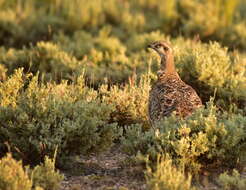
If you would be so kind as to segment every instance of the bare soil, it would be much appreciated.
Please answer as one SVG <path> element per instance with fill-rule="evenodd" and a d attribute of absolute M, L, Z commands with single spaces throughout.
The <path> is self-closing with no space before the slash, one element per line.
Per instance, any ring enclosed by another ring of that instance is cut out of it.
<path fill-rule="evenodd" d="M 62 182 L 60 190 L 145 190 L 146 186 L 144 177 L 143 172 L 143 168 L 139 167 L 128 166 L 124 163 L 128 156 L 120 151 L 120 148 L 115 146 L 110 150 L 98 155 L 82 156 L 77 159 L 68 170 L 61 171 L 65 176 Z"/>

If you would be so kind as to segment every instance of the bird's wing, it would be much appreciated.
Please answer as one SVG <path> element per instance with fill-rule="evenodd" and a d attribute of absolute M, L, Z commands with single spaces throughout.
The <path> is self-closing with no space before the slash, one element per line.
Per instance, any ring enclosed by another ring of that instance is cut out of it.
<path fill-rule="evenodd" d="M 194 110 L 202 106 L 202 102 L 201 100 L 194 89 L 190 86 L 184 83 L 182 83 L 178 89 L 179 91 L 180 97 L 179 104 L 177 107 L 177 114 L 178 114 L 184 117 L 191 115 Z"/>
<path fill-rule="evenodd" d="M 177 89 L 172 86 L 173 85 L 165 84 L 160 84 L 159 88 L 161 88 L 162 89 L 160 93 L 159 92 L 158 96 L 161 106 L 161 113 L 160 113 L 162 117 L 169 116 L 170 116 L 171 113 L 176 110 L 176 108 L 179 103 L 179 98 L 177 96 Z"/>
<path fill-rule="evenodd" d="M 202 103 L 199 97 L 193 88 L 182 81 L 180 80 L 173 80 L 167 83 L 159 83 L 153 86 L 152 90 L 150 91 L 149 102 L 149 116 L 151 120 L 159 120 L 164 117 L 169 116 L 174 111 L 176 111 L 176 114 L 182 116 L 180 117 L 185 117 L 190 115 L 194 110 L 202 105 Z"/>
<path fill-rule="evenodd" d="M 172 86 L 167 84 L 161 83 L 154 85 L 150 92 L 149 99 L 149 116 L 151 120 L 158 120 L 166 116 L 168 116 L 175 110 L 178 103 L 176 96 L 177 93 L 175 88 L 172 88 Z"/>

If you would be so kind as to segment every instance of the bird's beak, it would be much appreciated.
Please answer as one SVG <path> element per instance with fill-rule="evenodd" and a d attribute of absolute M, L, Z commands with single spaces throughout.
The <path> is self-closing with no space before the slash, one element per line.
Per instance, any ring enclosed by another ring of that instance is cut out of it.
<path fill-rule="evenodd" d="M 147 45 L 147 48 L 145 49 L 154 49 L 153 45 L 151 44 Z"/>

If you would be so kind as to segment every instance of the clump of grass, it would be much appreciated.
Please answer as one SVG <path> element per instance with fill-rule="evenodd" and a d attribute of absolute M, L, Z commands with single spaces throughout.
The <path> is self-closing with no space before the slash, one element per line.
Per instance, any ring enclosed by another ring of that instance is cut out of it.
<path fill-rule="evenodd" d="M 147 169 L 145 173 L 147 184 L 151 190 L 196 190 L 194 189 L 196 188 L 192 187 L 191 182 L 192 178 L 190 174 L 186 175 L 183 169 L 181 168 L 176 167 L 173 163 L 172 159 L 169 158 L 168 155 L 163 156 L 159 155 L 158 154 L 156 165 L 153 167 L 156 169 L 152 169 L 153 166 L 147 166 Z"/>
<path fill-rule="evenodd" d="M 56 152 L 53 159 L 46 157 L 44 163 L 41 164 L 36 166 L 31 172 L 31 178 L 33 182 L 33 186 L 36 187 L 40 187 L 46 190 L 56 190 L 60 189 L 60 183 L 63 179 L 63 175 L 61 175 L 57 170 L 56 172 L 55 166 Z"/>
<path fill-rule="evenodd" d="M 55 171 L 55 161 L 46 157 L 45 159 L 45 163 L 37 166 L 33 169 L 30 169 L 30 167 L 24 167 L 22 163 L 22 161 L 16 161 L 12 156 L 12 154 L 8 153 L 7 155 L 0 160 L 0 189 L 9 190 L 17 190 L 21 189 L 26 190 L 33 190 L 31 189 L 40 190 L 58 190 L 60 187 L 60 183 L 63 178 L 63 176 L 57 171 Z"/>
<path fill-rule="evenodd" d="M 242 178 L 237 170 L 234 169 L 232 173 L 232 175 L 228 175 L 228 173 L 226 172 L 222 174 L 220 174 L 219 179 L 219 181 L 218 179 L 220 185 L 222 189 L 227 190 L 242 190 L 246 188 L 246 179 Z"/>
<path fill-rule="evenodd" d="M 27 172 L 23 169 L 21 160 L 20 162 L 17 161 L 12 158 L 11 154 L 7 154 L 5 157 L 0 160 L 0 189 L 11 190 L 17 190 L 21 189 L 26 190 L 31 190 L 32 186 L 32 182 L 29 178 Z"/>

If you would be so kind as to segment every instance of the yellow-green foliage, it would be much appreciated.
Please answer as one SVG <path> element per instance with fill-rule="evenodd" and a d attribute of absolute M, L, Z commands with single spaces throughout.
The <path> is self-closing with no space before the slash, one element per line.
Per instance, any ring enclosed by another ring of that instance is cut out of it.
<path fill-rule="evenodd" d="M 17 161 L 12 158 L 11 154 L 7 154 L 7 156 L 6 156 L 0 160 L 0 189 L 3 190 L 31 190 L 32 185 L 32 181 L 29 178 L 27 172 L 23 169 L 21 160 L 20 162 Z"/>
<path fill-rule="evenodd" d="M 186 24 L 183 29 L 185 33 L 192 34 L 198 33 L 202 35 L 203 36 L 209 36 L 213 34 L 219 29 L 222 27 L 231 25 L 233 20 L 233 17 L 239 1 L 237 0 L 234 1 L 230 0 L 210 0 L 204 1 L 206 0 L 197 1 L 187 0 L 183 0 L 185 1 L 180 1 L 180 5 L 182 9 L 181 11 L 187 17 L 181 18 L 182 22 Z M 205 14 L 200 14 L 202 12 Z"/>
<path fill-rule="evenodd" d="M 226 172 L 220 175 L 219 178 L 219 183 L 221 187 L 221 189 L 226 190 L 244 190 L 246 187 L 246 179 L 240 176 L 239 172 L 238 171 L 234 169 L 232 173 L 232 175 L 228 175 Z"/>
<path fill-rule="evenodd" d="M 98 35 L 93 36 L 89 33 L 83 31 L 79 31 L 75 32 L 71 38 L 63 34 L 60 34 L 54 37 L 54 39 L 64 50 L 73 54 L 79 59 L 82 59 L 83 65 L 86 69 L 86 75 L 94 85 L 99 82 L 103 82 L 106 77 L 112 82 L 121 82 L 127 79 L 130 75 L 134 69 L 135 64 L 131 63 L 129 59 L 126 55 L 126 48 L 119 40 L 119 39 L 110 35 L 110 27 L 106 27 L 101 29 Z"/>
<path fill-rule="evenodd" d="M 0 115 L 1 121 L 0 134 L 0 143 L 2 151 L 4 150 L 4 143 L 8 142 L 13 150 L 27 162 L 38 162 L 44 159 L 44 155 L 50 155 L 58 145 L 58 158 L 62 155 L 68 155 L 93 152 L 94 151 L 99 152 L 109 148 L 113 140 L 119 135 L 116 131 L 115 124 L 109 124 L 110 116 L 114 109 L 112 105 L 108 105 L 100 100 L 97 96 L 97 92 L 87 88 L 84 84 L 81 76 L 78 81 L 71 85 L 64 82 L 58 85 L 49 83 L 46 85 L 42 84 L 38 85 L 38 75 L 22 83 L 29 83 L 17 97 L 11 97 L 13 100 L 10 105 L 6 103 L 0 107 Z M 0 87 L 2 93 L 4 89 L 9 83 L 9 88 L 13 90 L 16 83 L 23 74 L 19 71 L 18 73 L 6 81 Z M 8 102 L 9 96 L 3 96 L 0 102 Z M 11 84 L 9 82 L 13 80 Z"/>
<path fill-rule="evenodd" d="M 183 169 L 182 168 L 178 168 L 173 164 L 172 159 L 171 159 L 167 156 L 162 156 L 158 155 L 157 158 L 157 162 L 155 168 L 156 169 L 152 169 L 152 165 L 150 166 L 147 165 L 147 169 L 145 173 L 147 184 L 151 190 L 193 190 L 196 188 L 191 187 L 191 179 L 192 181 L 191 175 L 186 176 Z"/>
<path fill-rule="evenodd" d="M 232 48 L 236 46 L 245 50 L 245 33 L 237 29 L 238 24 L 245 30 L 244 13 L 245 5 L 244 0 L 176 0 L 127 0 L 123 1 L 113 0 L 93 0 L 89 1 L 85 0 L 68 0 L 44 1 L 34 0 L 18 1 L 14 0 L 10 3 L 6 0 L 2 0 L 0 6 L 1 11 L 0 18 L 1 38 L 0 43 L 9 46 L 16 46 L 21 47 L 22 44 L 27 44 L 30 42 L 36 42 L 42 39 L 51 39 L 53 35 L 59 31 L 62 31 L 70 34 L 81 29 L 92 32 L 106 25 L 113 26 L 115 34 L 122 39 L 127 39 L 129 35 L 141 32 L 147 32 L 159 29 L 164 32 L 173 36 L 183 34 L 187 36 L 192 36 L 198 33 L 203 40 L 213 39 L 220 40 Z"/>
<path fill-rule="evenodd" d="M 186 120 L 179 120 L 174 116 L 164 120 L 157 125 L 155 130 L 151 130 L 143 133 L 140 125 L 133 125 L 126 130 L 126 135 L 122 140 L 124 150 L 130 154 L 135 155 L 138 151 L 143 155 L 149 155 L 151 160 L 155 160 L 158 154 L 163 152 L 168 153 L 175 162 L 188 169 L 196 173 L 202 168 L 208 168 L 216 164 L 216 166 L 234 166 L 244 162 L 245 150 L 246 145 L 244 141 L 246 135 L 245 131 L 246 121 L 245 117 L 239 114 L 235 115 L 234 114 L 230 115 L 217 113 L 215 107 L 210 104 L 207 109 L 202 109 L 198 111 Z"/>
<path fill-rule="evenodd" d="M 62 181 L 63 177 L 59 172 L 55 171 L 55 160 L 54 159 L 50 159 L 47 157 L 45 157 L 45 159 L 44 163 L 35 167 L 32 171 L 32 177 L 33 183 L 35 187 L 41 187 L 45 190 L 58 190 L 60 187 L 60 182 Z"/>
<path fill-rule="evenodd" d="M 16 100 L 19 94 L 19 92 L 23 86 L 24 85 L 22 77 L 23 77 L 22 73 L 22 69 L 20 69 L 15 71 L 15 74 L 10 77 L 9 78 L 8 80 L 4 82 L 0 82 L 0 106 L 11 106 L 15 107 L 16 105 Z"/>
<path fill-rule="evenodd" d="M 36 46 L 29 49 L 15 50 L 16 49 L 3 50 L 0 56 L 1 63 L 5 65 L 10 73 L 14 71 L 16 68 L 23 67 L 25 71 L 29 71 L 35 73 L 39 71 L 43 74 L 46 81 L 53 79 L 54 80 L 68 79 L 72 79 L 73 75 L 80 74 L 75 71 L 82 72 L 82 67 L 80 62 L 74 57 L 63 51 L 56 45 L 50 42 L 39 42 Z"/>
<path fill-rule="evenodd" d="M 135 123 L 142 123 L 147 124 L 148 120 L 147 112 L 148 94 L 150 88 L 149 84 L 149 80 L 146 75 L 145 77 L 144 77 L 140 80 L 139 84 L 137 84 L 138 82 L 133 78 L 129 79 L 129 84 L 123 87 L 115 86 L 117 85 L 111 86 L 109 91 L 107 85 L 102 85 L 99 90 L 99 92 L 102 97 L 103 102 L 112 105 L 116 108 L 114 112 L 111 113 L 111 121 L 116 122 L 120 125 L 127 125 Z"/>
<path fill-rule="evenodd" d="M 233 103 L 237 105 L 243 109 L 246 96 L 246 71 L 245 66 L 246 64 L 245 59 L 236 54 L 229 54 L 227 48 L 223 48 L 217 43 L 202 44 L 202 43 L 184 40 L 180 38 L 174 41 L 175 58 L 176 64 L 182 79 L 195 88 L 200 96 L 204 101 L 208 101 L 210 96 L 213 96 L 216 90 L 216 104 L 219 105 L 225 109 L 229 109 L 228 107 Z"/>
<path fill-rule="evenodd" d="M 124 44 L 117 38 L 111 34 L 112 27 L 104 27 L 96 34 L 91 34 L 82 30 L 77 32 L 71 37 L 62 33 L 53 37 L 57 44 L 50 42 L 40 42 L 35 46 L 28 48 L 24 48 L 21 50 L 11 49 L 7 50 L 2 48 L 0 52 L 0 63 L 4 65 L 8 70 L 8 74 L 13 73 L 14 69 L 20 67 L 24 67 L 24 71 L 30 71 L 33 73 L 40 71 L 46 81 L 53 80 L 59 82 L 63 79 L 73 80 L 85 70 L 85 77 L 89 79 L 88 83 L 98 87 L 107 77 L 107 82 L 111 83 L 124 82 L 133 75 L 138 75 L 149 72 L 150 78 L 154 78 L 151 74 L 155 74 L 159 67 L 159 61 L 155 53 L 146 51 L 147 44 L 155 40 L 164 39 L 172 42 L 174 49 L 175 62 L 179 73 L 184 81 L 193 86 L 201 97 L 204 102 L 208 101 L 210 96 L 213 96 L 216 90 L 216 104 L 225 109 L 231 109 L 228 105 L 235 104 L 240 108 L 244 108 L 246 94 L 245 59 L 241 58 L 241 55 L 237 53 L 231 53 L 225 48 L 215 42 L 211 42 L 207 44 L 190 40 L 185 40 L 182 38 L 171 39 L 159 31 L 149 33 L 135 34 Z"/>
<path fill-rule="evenodd" d="M 63 25 L 62 20 L 58 17 L 53 16 L 55 15 L 47 15 L 47 7 L 40 6 L 40 2 L 31 0 L 23 1 L 19 1 L 13 0 L 9 1 L 3 0 L 0 4 L 0 29 L 1 27 L 0 34 L 1 38 L 0 42 L 5 45 L 9 47 L 13 46 L 22 47 L 23 44 L 27 44 L 30 42 L 35 42 L 39 40 L 49 38 L 51 31 L 49 26 L 52 26 L 52 31 L 56 31 Z"/>
<path fill-rule="evenodd" d="M 31 168 L 27 167 L 24 169 L 21 161 L 16 161 L 9 152 L 7 155 L 0 160 L 0 189 L 3 190 L 29 190 L 33 189 L 38 190 L 58 190 L 60 186 L 60 183 L 63 178 L 63 176 L 57 171 L 55 171 L 55 161 L 46 157 L 45 160 L 44 164 L 38 165 L 33 169 L 29 169 Z"/>

